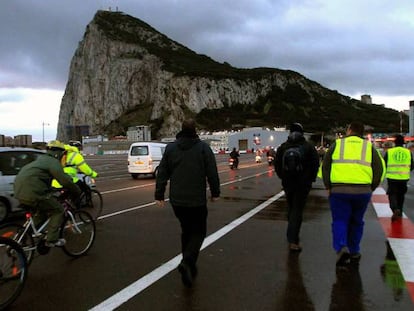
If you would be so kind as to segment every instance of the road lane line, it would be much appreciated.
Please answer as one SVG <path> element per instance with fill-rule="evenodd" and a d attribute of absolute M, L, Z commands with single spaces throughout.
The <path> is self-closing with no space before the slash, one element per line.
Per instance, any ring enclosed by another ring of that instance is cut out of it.
<path fill-rule="evenodd" d="M 91 311 L 100 311 L 113 310 L 120 306 L 133 297 L 172 271 L 176 269 L 183 255 L 179 254 L 151 272 L 136 281 L 91 309 Z M 283 190 L 266 201 L 217 231 L 206 237 L 202 245 L 201 250 L 202 250 L 216 241 L 246 221 L 284 195 Z"/>
<path fill-rule="evenodd" d="M 100 216 L 98 219 L 99 220 L 119 215 L 132 211 L 147 207 L 155 204 L 155 201 L 151 202 L 145 204 L 129 208 L 112 213 Z M 220 184 L 222 186 L 234 183 L 239 182 L 252 178 L 260 176 L 268 173 L 268 171 L 260 173 L 228 181 Z M 125 189 L 133 189 L 147 186 L 148 184 L 146 185 L 134 186 L 134 187 L 119 189 L 102 192 L 101 194 L 122 191 Z M 169 201 L 169 199 L 165 199 L 165 201 Z"/>
<path fill-rule="evenodd" d="M 142 185 L 134 186 L 123 188 L 111 190 L 103 191 L 101 191 L 101 194 L 113 193 L 118 192 L 131 190 L 155 185 L 155 182 L 151 182 L 151 183 L 144 184 Z M 255 165 L 245 165 L 244 168 L 246 168 L 254 166 Z M 223 172 L 228 171 L 228 169 L 220 171 L 219 170 L 219 174 Z M 109 177 L 104 177 L 107 179 L 111 179 L 114 177 L 112 176 L 107 176 Z M 266 174 L 264 173 L 259 173 L 259 175 Z M 231 182 L 226 182 L 228 183 L 221 184 L 224 185 L 229 183 Z M 105 178 L 103 177 L 100 179 L 104 179 Z M 265 172 L 268 173 L 268 171 Z"/>

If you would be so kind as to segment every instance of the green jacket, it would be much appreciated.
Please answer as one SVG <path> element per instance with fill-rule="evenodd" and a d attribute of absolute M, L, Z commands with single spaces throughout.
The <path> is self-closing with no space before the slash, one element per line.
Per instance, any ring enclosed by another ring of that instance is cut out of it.
<path fill-rule="evenodd" d="M 74 184 L 71 177 L 64 172 L 59 160 L 58 160 L 48 153 L 40 156 L 34 161 L 26 165 L 20 170 L 15 179 L 14 186 L 14 193 L 16 198 L 22 203 L 31 205 L 40 200 L 49 198 L 51 194 L 51 183 L 54 178 L 61 184 L 70 191 L 73 196 L 78 196 L 81 194 L 79 187 Z"/>

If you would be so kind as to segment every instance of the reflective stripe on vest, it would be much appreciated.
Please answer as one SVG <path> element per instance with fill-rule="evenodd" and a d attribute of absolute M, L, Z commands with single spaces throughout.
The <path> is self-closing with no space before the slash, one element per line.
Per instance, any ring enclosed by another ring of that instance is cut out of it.
<path fill-rule="evenodd" d="M 67 160 L 64 169 L 65 173 L 66 173 L 72 177 L 74 183 L 75 181 L 75 184 L 78 180 L 77 176 L 78 168 L 77 170 L 77 165 L 73 163 L 74 160 L 77 155 L 77 152 L 70 151 L 68 154 Z"/>
<path fill-rule="evenodd" d="M 371 184 L 372 182 L 373 175 L 371 163 L 372 163 L 372 144 L 366 140 L 356 136 L 351 136 L 341 139 L 337 139 L 335 149 L 332 155 L 332 164 L 330 178 L 332 183 L 361 184 Z"/>
<path fill-rule="evenodd" d="M 387 167 L 386 178 L 398 180 L 409 180 L 410 178 L 411 154 L 410 150 L 403 147 L 398 146 L 390 149 L 386 152 L 388 153 L 387 160 Z"/>

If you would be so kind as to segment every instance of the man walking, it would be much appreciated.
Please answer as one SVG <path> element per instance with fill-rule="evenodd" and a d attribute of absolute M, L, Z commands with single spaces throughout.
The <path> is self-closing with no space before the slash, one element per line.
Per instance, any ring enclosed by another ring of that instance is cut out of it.
<path fill-rule="evenodd" d="M 218 199 L 220 194 L 220 184 L 215 157 L 211 149 L 206 143 L 201 141 L 196 133 L 195 122 L 191 119 L 182 122 L 182 130 L 176 135 L 176 141 L 168 144 L 166 148 L 159 166 L 156 180 L 155 199 L 158 206 L 162 207 L 165 205 L 164 198 L 165 191 L 168 180 L 170 181 L 170 202 L 173 208 L 174 212 L 180 223 L 182 232 L 181 239 L 182 253 L 183 257 L 178 269 L 181 274 L 184 285 L 188 287 L 192 287 L 193 279 L 197 273 L 196 263 L 200 250 L 202 244 L 206 236 L 207 226 L 207 195 L 206 190 L 208 181 L 211 194 L 211 200 L 214 201 Z"/>
<path fill-rule="evenodd" d="M 403 147 L 404 143 L 404 137 L 401 135 L 395 135 L 394 147 L 386 151 L 384 158 L 386 165 L 386 175 L 388 186 L 387 193 L 389 200 L 390 207 L 393 212 L 392 221 L 399 219 L 402 215 L 405 195 L 407 191 L 407 184 L 410 178 L 410 171 L 413 171 L 414 165 L 412 155 L 409 149 Z"/>
<path fill-rule="evenodd" d="M 290 127 L 290 133 L 287 140 L 277 149 L 274 163 L 276 172 L 278 176 L 282 181 L 282 185 L 285 192 L 288 205 L 288 218 L 287 237 L 290 251 L 295 252 L 300 252 L 302 248 L 299 243 L 300 241 L 299 235 L 302 222 L 303 212 L 306 202 L 307 197 L 312 187 L 312 182 L 316 180 L 319 164 L 319 158 L 316 149 L 305 139 L 302 125 L 298 123 L 293 123 Z"/>
<path fill-rule="evenodd" d="M 360 250 L 360 244 L 363 234 L 364 221 L 363 218 L 370 200 L 372 193 L 383 180 L 385 173 L 385 164 L 383 159 L 372 143 L 363 138 L 364 130 L 364 124 L 357 122 L 352 122 L 349 126 L 346 133 L 346 137 L 338 139 L 331 145 L 324 158 L 322 165 L 322 176 L 324 184 L 329 193 L 329 201 L 331 210 L 332 220 L 333 247 L 337 253 L 336 267 L 342 267 L 352 263 L 358 264 L 361 257 Z"/>

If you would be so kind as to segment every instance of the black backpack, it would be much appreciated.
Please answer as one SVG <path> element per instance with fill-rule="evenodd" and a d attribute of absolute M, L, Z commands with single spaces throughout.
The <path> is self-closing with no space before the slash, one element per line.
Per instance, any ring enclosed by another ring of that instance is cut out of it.
<path fill-rule="evenodd" d="M 302 174 L 303 172 L 303 162 L 304 156 L 303 147 L 301 146 L 292 146 L 288 148 L 287 148 L 283 155 L 282 160 L 282 164 L 283 174 L 286 176 L 298 176 Z"/>

